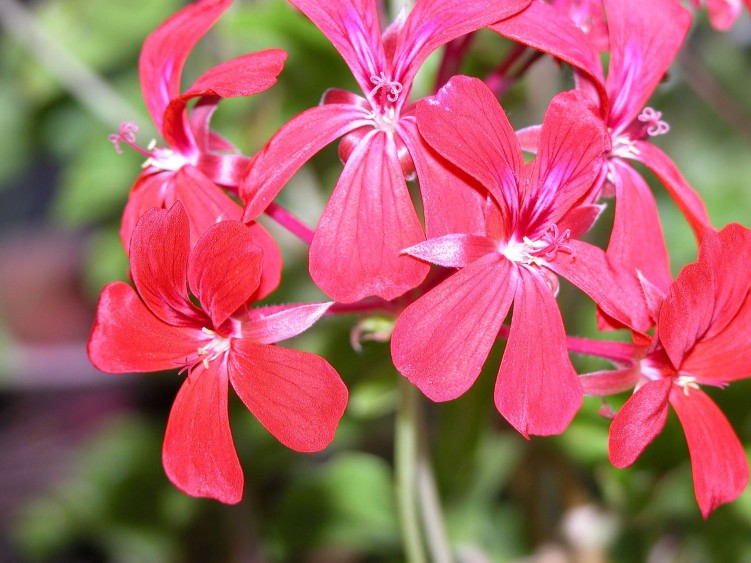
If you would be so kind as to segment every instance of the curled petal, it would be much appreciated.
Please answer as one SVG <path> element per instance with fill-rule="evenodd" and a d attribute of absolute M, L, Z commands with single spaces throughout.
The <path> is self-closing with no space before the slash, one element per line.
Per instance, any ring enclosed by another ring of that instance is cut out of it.
<path fill-rule="evenodd" d="M 243 338 L 262 344 L 271 344 L 291 338 L 300 334 L 312 326 L 316 321 L 322 317 L 332 304 L 333 302 L 298 305 L 288 305 L 254 308 L 248 312 L 247 319 L 242 323 Z"/>
<path fill-rule="evenodd" d="M 333 440 L 338 423 L 345 409 L 348 398 L 347 388 L 335 370 L 322 358 L 313 354 L 271 345 L 258 344 L 242 339 L 234 339 L 229 357 L 230 379 L 234 388 L 247 407 L 258 419 L 282 444 L 296 451 L 311 452 L 322 450 Z"/>
<path fill-rule="evenodd" d="M 188 257 L 190 250 L 189 226 L 188 219 L 181 203 L 176 202 L 169 211 L 164 209 L 151 209 L 142 216 L 135 228 L 131 242 L 131 274 L 137 290 L 142 299 L 152 312 L 165 323 L 176 326 L 191 326 L 200 321 L 202 315 L 191 303 L 188 297 L 187 278 Z"/>
<path fill-rule="evenodd" d="M 403 251 L 403 253 L 425 261 L 445 267 L 464 267 L 476 260 L 490 253 L 498 252 L 498 244 L 486 237 L 475 235 L 449 234 L 420 243 Z"/>
<path fill-rule="evenodd" d="M 199 365 L 184 382 L 177 395 L 169 416 L 163 448 L 163 463 L 167 476 L 179 489 L 192 496 L 213 498 L 232 505 L 242 500 L 243 476 L 230 431 L 228 415 L 228 378 L 226 368 L 221 362 L 214 362 L 206 369 Z"/>
<path fill-rule="evenodd" d="M 233 313 L 248 300 L 259 286 L 262 270 L 262 250 L 254 244 L 252 233 L 246 225 L 238 221 L 223 221 L 209 227 L 196 244 L 190 256 L 188 270 L 188 279 L 191 290 L 211 318 L 213 327 L 219 327 Z"/>

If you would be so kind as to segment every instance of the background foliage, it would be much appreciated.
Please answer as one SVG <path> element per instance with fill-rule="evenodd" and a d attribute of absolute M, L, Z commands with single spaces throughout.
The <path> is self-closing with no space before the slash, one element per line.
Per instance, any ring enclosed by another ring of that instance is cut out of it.
<path fill-rule="evenodd" d="M 351 402 L 333 444 L 319 455 L 301 455 L 282 448 L 238 402 L 231 404 L 232 428 L 247 481 L 244 502 L 232 507 L 186 497 L 169 484 L 161 468 L 161 442 L 169 408 L 180 381 L 173 374 L 115 376 L 98 373 L 87 362 L 84 349 L 99 289 L 110 280 L 127 279 L 127 263 L 117 235 L 119 218 L 142 157 L 130 151 L 118 156 L 106 138 L 124 120 L 138 121 L 142 145 L 155 135 L 138 90 L 137 59 L 142 40 L 182 3 L 176 0 L 41 0 L 34 3 L 0 0 L 0 303 L 0 561 L 401 561 L 402 556 L 391 474 L 393 423 L 398 381 L 384 343 L 368 342 L 356 353 L 348 341 L 355 318 L 326 319 L 292 345 L 324 355 L 339 370 L 351 390 Z M 703 521 L 695 504 L 687 448 L 676 419 L 630 470 L 616 470 L 607 461 L 607 421 L 599 416 L 600 400 L 589 399 L 564 436 L 525 441 L 502 420 L 491 403 L 493 374 L 484 372 L 475 388 L 454 402 L 427 406 L 433 451 L 450 537 L 462 561 L 673 561 L 751 561 L 751 492 Z M 650 104 L 664 113 L 672 132 L 658 140 L 707 202 L 715 227 L 734 221 L 750 226 L 751 192 L 751 22 L 746 14 L 730 33 L 716 33 L 700 14 L 672 73 Z M 248 153 L 255 152 L 288 118 L 317 103 L 326 87 L 353 88 L 351 75 L 329 42 L 310 23 L 281 0 L 238 1 L 188 59 L 186 82 L 219 61 L 250 51 L 279 46 L 290 54 L 278 85 L 254 98 L 222 101 L 214 127 Z M 502 102 L 516 128 L 539 122 L 552 94 L 571 85 L 570 72 L 543 58 Z M 340 171 L 334 144 L 298 174 L 280 196 L 285 205 L 313 226 Z M 284 285 L 271 299 L 280 302 L 322 298 L 307 274 L 306 248 L 272 224 L 286 258 Z M 656 191 L 675 273 L 695 256 L 695 244 L 686 223 L 660 188 Z M 751 381 L 741 381 L 725 391 L 710 390 L 746 445 L 751 443 Z M 501 37 L 482 32 L 465 71 L 484 76 L 510 47 Z M 594 335 L 593 310 L 566 286 L 559 298 L 570 333 Z M 415 94 L 428 95 L 436 60 L 428 62 Z M 607 236 L 606 214 L 594 236 Z M 597 366 L 576 359 L 582 371 Z"/>

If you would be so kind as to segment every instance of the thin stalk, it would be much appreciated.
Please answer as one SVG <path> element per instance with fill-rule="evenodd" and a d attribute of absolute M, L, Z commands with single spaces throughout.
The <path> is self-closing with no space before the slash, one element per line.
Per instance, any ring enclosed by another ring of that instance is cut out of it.
<path fill-rule="evenodd" d="M 298 218 L 286 209 L 273 202 L 267 207 L 265 213 L 283 227 L 309 245 L 313 242 L 314 231 L 306 225 Z"/>
<path fill-rule="evenodd" d="M 428 561 L 422 536 L 417 501 L 418 492 L 416 479 L 419 453 L 418 440 L 418 424 L 419 392 L 406 378 L 400 377 L 400 400 L 396 418 L 395 439 L 395 465 L 396 489 L 403 544 L 407 561 L 411 563 L 424 563 Z"/>
<path fill-rule="evenodd" d="M 424 530 L 432 563 L 453 563 L 450 546 L 446 532 L 442 509 L 436 483 L 428 445 L 426 425 L 424 411 L 420 406 L 421 399 L 418 395 L 418 406 L 416 414 L 418 451 L 417 472 L 418 496 Z"/>

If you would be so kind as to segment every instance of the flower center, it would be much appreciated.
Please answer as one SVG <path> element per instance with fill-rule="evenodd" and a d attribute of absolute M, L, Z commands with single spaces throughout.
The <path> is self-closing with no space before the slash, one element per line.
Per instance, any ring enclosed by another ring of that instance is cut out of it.
<path fill-rule="evenodd" d="M 187 159 L 168 148 L 156 146 L 156 139 L 153 139 L 145 149 L 136 144 L 136 134 L 138 130 L 137 124 L 133 122 L 125 122 L 120 125 L 119 132 L 109 136 L 109 140 L 113 143 L 118 154 L 122 154 L 121 142 L 147 157 L 142 166 L 143 169 L 151 167 L 165 171 L 176 171 L 189 162 Z"/>
<path fill-rule="evenodd" d="M 385 99 L 394 104 L 398 100 L 399 96 L 403 89 L 402 83 L 393 80 L 382 71 L 376 76 L 374 75 L 370 77 L 370 80 L 375 86 L 369 93 L 371 97 L 375 96 L 378 92 L 379 96 L 379 101 L 381 106 L 385 106 Z"/>
<path fill-rule="evenodd" d="M 567 229 L 560 233 L 556 224 L 552 224 L 533 240 L 526 236 L 523 237 L 522 242 L 515 242 L 508 245 L 503 252 L 506 257 L 515 262 L 530 265 L 542 266 L 543 262 L 555 260 L 559 252 L 567 254 L 573 259 L 576 253 L 574 248 L 569 243 L 571 230 Z"/>
<path fill-rule="evenodd" d="M 180 374 L 186 371 L 190 373 L 197 365 L 202 364 L 204 368 L 208 370 L 210 362 L 215 360 L 225 355 L 229 351 L 230 345 L 230 337 L 225 337 L 221 336 L 214 331 L 203 326 L 202 332 L 211 338 L 206 344 L 197 348 L 196 354 L 187 358 L 184 366 L 180 372 Z"/>

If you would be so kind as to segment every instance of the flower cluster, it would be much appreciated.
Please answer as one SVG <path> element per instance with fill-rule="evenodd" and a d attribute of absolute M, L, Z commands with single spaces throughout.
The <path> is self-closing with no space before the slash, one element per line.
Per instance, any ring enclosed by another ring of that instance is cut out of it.
<path fill-rule="evenodd" d="M 738 496 L 748 482 L 748 464 L 738 438 L 702 386 L 720 387 L 751 374 L 751 231 L 737 224 L 715 231 L 700 197 L 673 162 L 652 140 L 670 130 L 660 111 L 646 105 L 681 48 L 693 16 L 678 0 L 653 0 L 648 11 L 639 0 L 419 0 L 382 30 L 376 0 L 289 0 L 329 39 L 345 61 L 361 91 L 327 90 L 318 104 L 291 119 L 251 158 L 211 129 L 210 118 L 222 98 L 248 96 L 271 88 L 287 56 L 278 48 L 245 55 L 211 68 L 181 94 L 181 70 L 192 48 L 227 8 L 232 0 L 202 0 L 181 10 L 148 38 L 141 53 L 140 76 L 146 106 L 166 146 L 137 147 L 134 124 L 126 123 L 112 139 L 147 156 L 124 213 L 120 237 L 129 255 L 133 285 L 116 282 L 104 288 L 89 344 L 90 359 L 101 370 L 115 373 L 177 369 L 186 376 L 168 420 L 163 459 L 168 477 L 186 493 L 235 503 L 241 499 L 243 478 L 229 429 L 227 402 L 229 384 L 263 425 L 286 446 L 299 451 L 318 451 L 330 444 L 347 402 L 347 390 L 336 371 L 322 357 L 274 345 L 306 330 L 325 314 L 381 311 L 394 317 L 390 353 L 396 369 L 434 402 L 454 400 L 474 385 L 497 339 L 507 340 L 493 394 L 498 412 L 523 436 L 560 434 L 569 426 L 585 396 L 634 392 L 610 425 L 610 459 L 618 468 L 632 464 L 663 427 L 671 404 L 683 426 L 690 450 L 697 499 L 703 515 Z M 547 55 L 572 67 L 576 86 L 553 97 L 541 123 L 514 130 L 498 98 L 521 73 L 508 70 L 524 55 L 530 62 Z M 295 173 L 321 149 L 338 139 L 343 169 L 313 231 L 273 201 Z M 256 220 L 265 213 L 309 243 L 310 277 L 338 306 L 328 303 L 251 307 L 274 291 L 281 279 L 282 257 L 275 240 Z M 687 220 L 699 245 L 698 259 L 673 280 L 655 200 L 635 161 L 654 172 Z M 595 306 L 601 330 L 627 330 L 633 343 L 598 342 L 568 336 L 556 298 L 561 276 L 582 291 Z M 453 74 L 470 45 L 468 37 L 485 27 L 517 44 L 488 79 Z M 436 90 L 430 97 L 411 99 L 415 76 L 429 56 L 446 45 Z M 609 244 L 601 249 L 584 238 L 607 204 L 616 206 Z M 570 361 L 570 351 L 610 359 L 615 370 L 579 375 Z M 740 3 L 707 2 L 714 26 L 726 29 L 736 16 Z M 419 186 L 420 202 L 409 192 L 412 181 Z"/>

